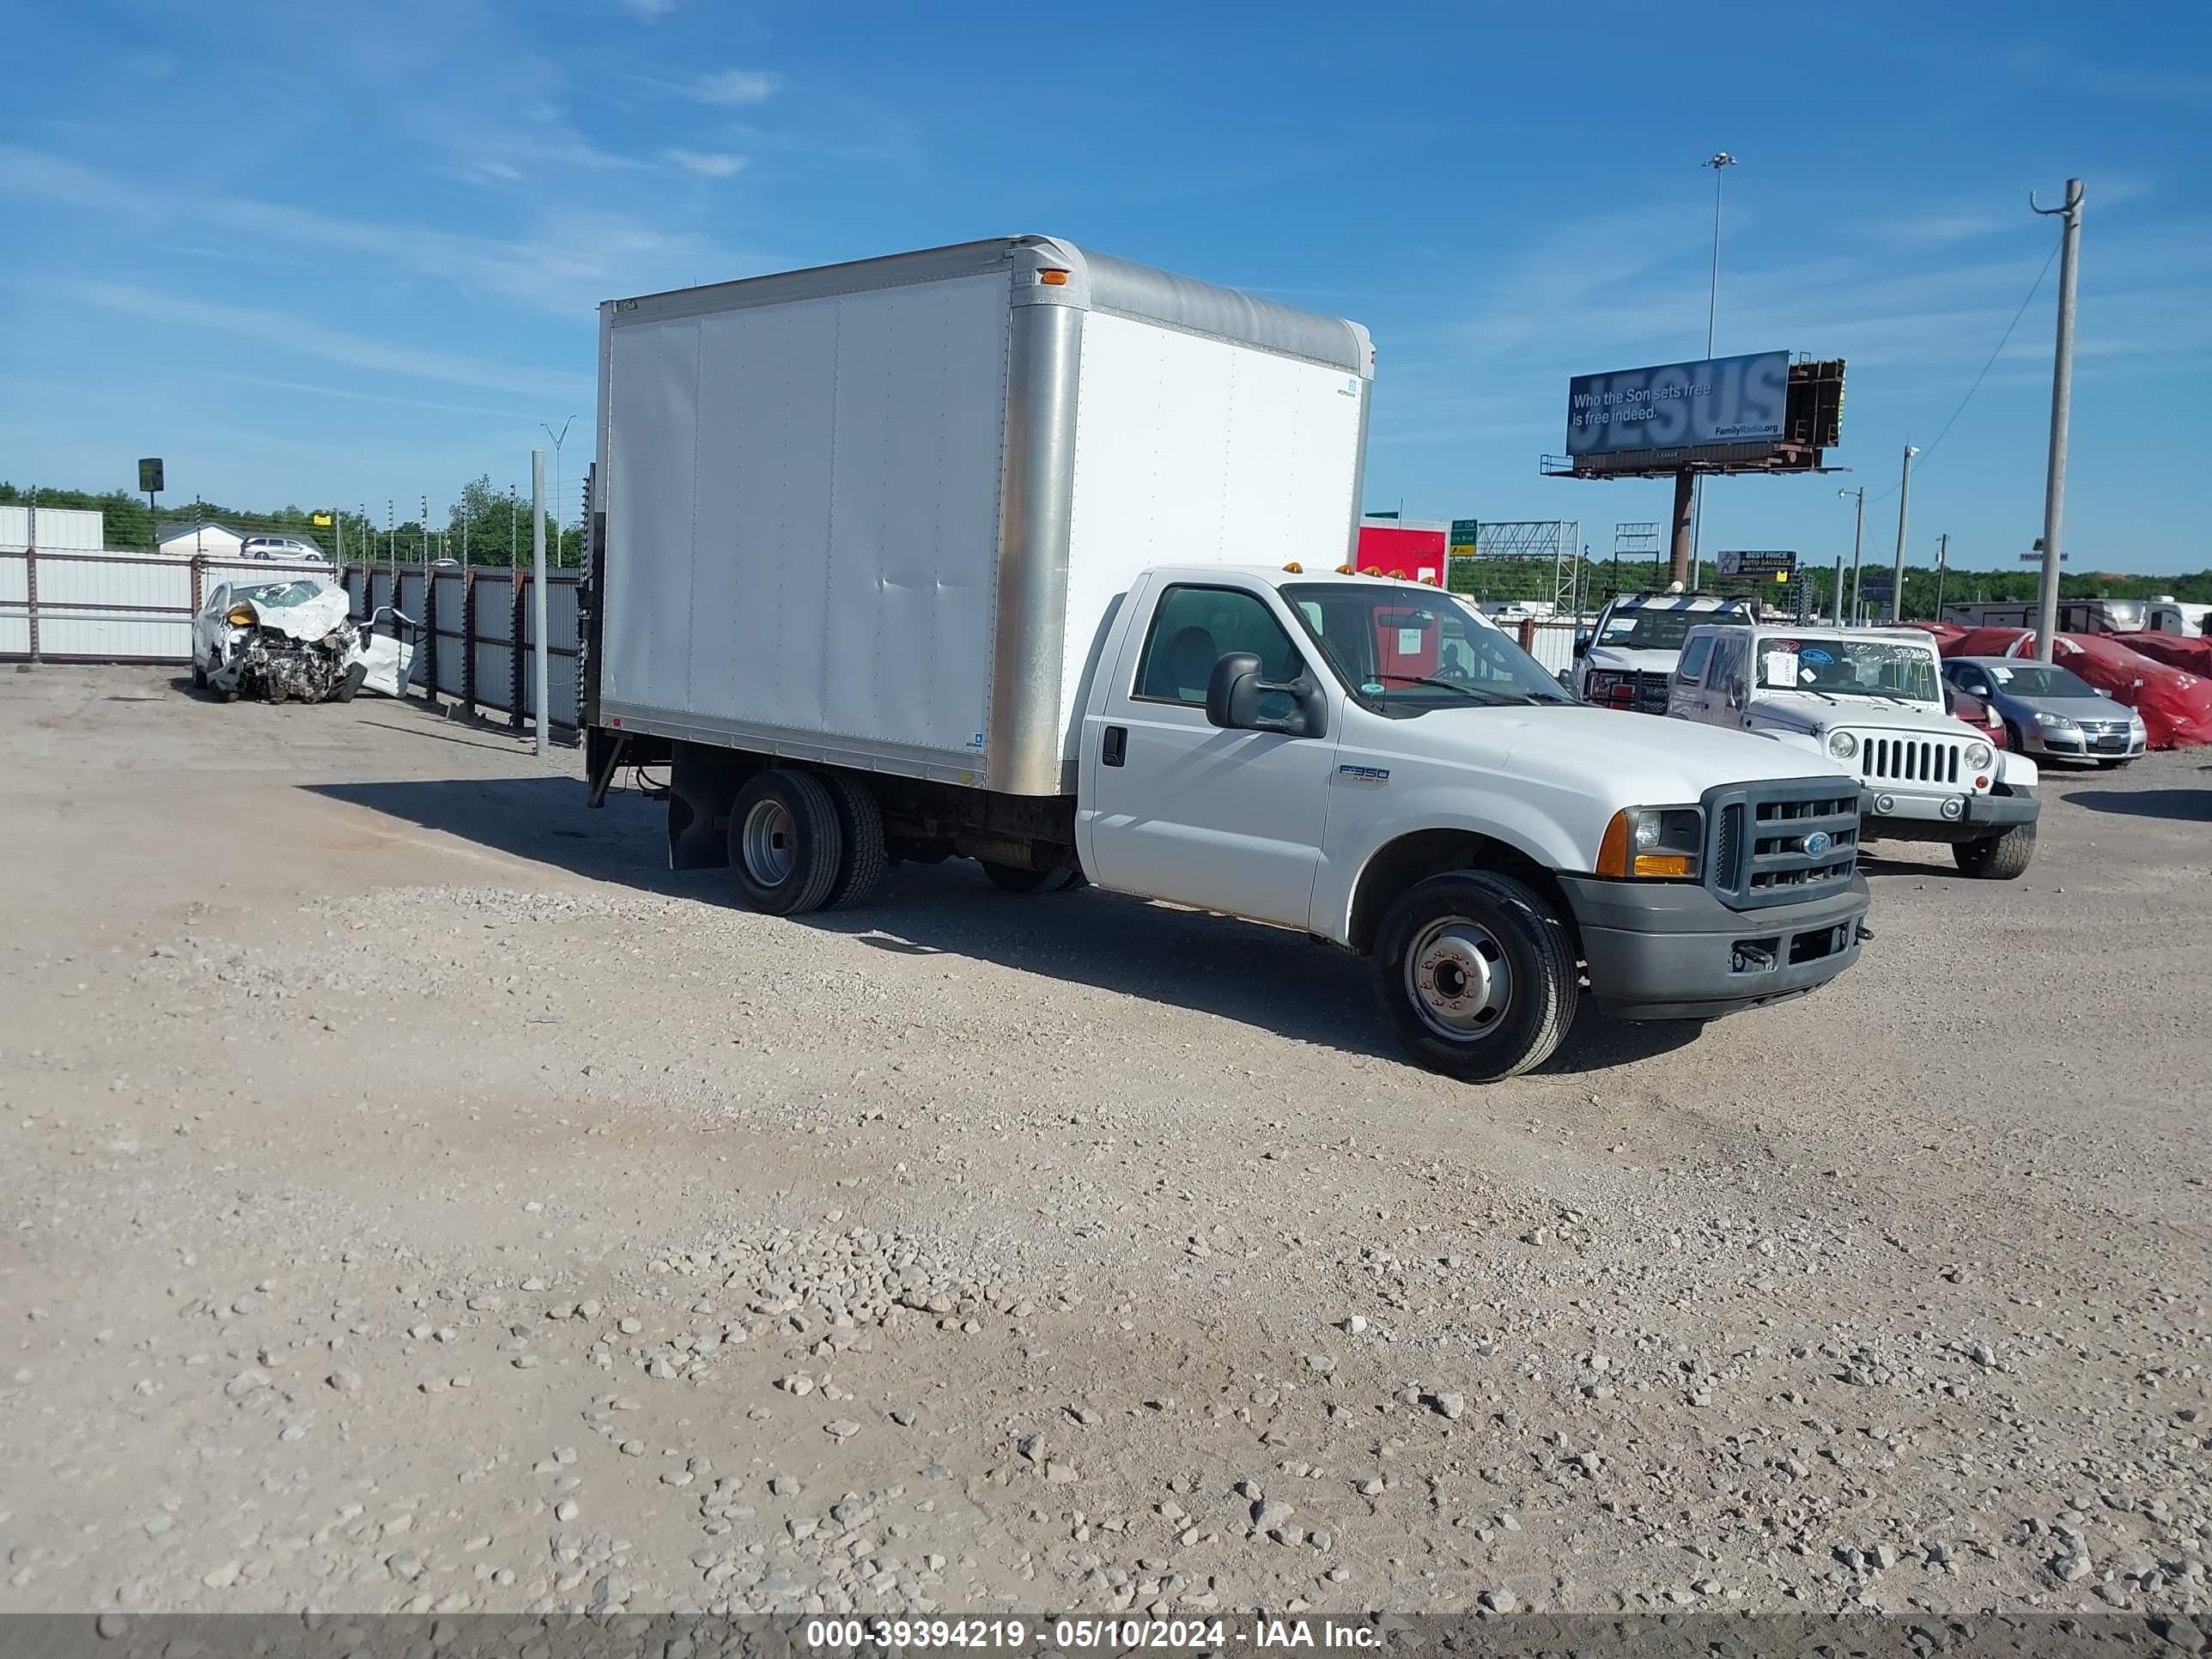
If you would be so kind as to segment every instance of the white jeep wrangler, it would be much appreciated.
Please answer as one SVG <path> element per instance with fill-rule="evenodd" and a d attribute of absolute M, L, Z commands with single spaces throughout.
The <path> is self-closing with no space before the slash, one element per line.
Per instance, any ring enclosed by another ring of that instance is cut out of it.
<path fill-rule="evenodd" d="M 1995 750 L 1984 736 L 1947 713 L 1937 651 L 1930 636 L 1917 629 L 1836 629 L 1782 623 L 1695 627 L 1686 637 L 1670 686 L 1668 713 L 1676 718 L 1757 732 L 1808 748 L 1858 775 L 1863 791 L 1860 838 L 1947 842 L 1960 870 L 1970 876 L 2008 880 L 2024 872 L 2033 857 L 2039 811 L 2036 767 L 2025 756 Z"/>

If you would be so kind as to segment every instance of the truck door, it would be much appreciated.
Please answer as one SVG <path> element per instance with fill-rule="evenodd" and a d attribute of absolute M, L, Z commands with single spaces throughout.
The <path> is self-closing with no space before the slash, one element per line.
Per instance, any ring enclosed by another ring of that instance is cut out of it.
<path fill-rule="evenodd" d="M 1711 694 L 1711 677 L 1707 672 L 1713 654 L 1714 638 L 1710 633 L 1693 632 L 1684 646 L 1670 683 L 1668 714 L 1674 717 L 1700 722 L 1707 718 L 1705 702 Z"/>
<path fill-rule="evenodd" d="M 1704 678 L 1701 717 L 1705 723 L 1739 727 L 1748 726 L 1750 659 L 1748 631 L 1735 631 L 1716 635 Z"/>
<path fill-rule="evenodd" d="M 1340 709 L 1333 704 L 1329 733 L 1320 738 L 1215 728 L 1205 715 L 1206 688 L 1215 661 L 1230 652 L 1252 652 L 1270 682 L 1295 679 L 1305 665 L 1286 629 L 1260 595 L 1238 587 L 1185 582 L 1165 587 L 1141 636 L 1133 629 L 1107 690 L 1086 720 L 1079 808 L 1087 871 L 1101 886 L 1304 928 L 1307 926 L 1326 817 Z"/>

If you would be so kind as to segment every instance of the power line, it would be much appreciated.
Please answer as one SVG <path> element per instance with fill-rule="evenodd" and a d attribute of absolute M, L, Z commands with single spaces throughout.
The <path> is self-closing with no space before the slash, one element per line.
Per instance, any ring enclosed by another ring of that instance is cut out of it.
<path fill-rule="evenodd" d="M 1994 365 L 2039 290 L 2058 252 L 2058 245 L 2055 244 L 2033 284 L 1977 376 L 1934 441 L 1923 447 L 1912 469 L 1916 473 L 1949 432 Z M 1898 485 L 1871 500 L 1877 503 L 1897 493 Z"/>

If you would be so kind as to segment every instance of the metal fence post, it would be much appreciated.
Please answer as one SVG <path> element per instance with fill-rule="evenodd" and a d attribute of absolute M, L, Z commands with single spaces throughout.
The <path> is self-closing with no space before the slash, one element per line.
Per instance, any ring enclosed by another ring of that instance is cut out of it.
<path fill-rule="evenodd" d="M 422 653 L 426 659 L 425 687 L 428 701 L 434 709 L 441 707 L 438 668 L 438 637 L 437 573 L 434 567 L 426 567 Z"/>
<path fill-rule="evenodd" d="M 463 656 L 460 693 L 464 712 L 472 720 L 476 715 L 475 671 L 477 644 L 476 621 L 476 572 L 472 567 L 465 570 L 463 577 L 461 610 L 461 628 Z"/>
<path fill-rule="evenodd" d="M 34 665 L 41 662 L 41 641 L 40 619 L 40 603 L 37 574 L 38 564 L 36 550 L 27 536 L 25 556 L 29 661 Z"/>
<path fill-rule="evenodd" d="M 510 710 L 508 724 L 511 729 L 520 732 L 524 725 L 525 639 L 525 573 L 519 562 L 512 570 Z"/>
<path fill-rule="evenodd" d="M 205 565 L 203 558 L 196 555 L 191 562 L 191 576 L 190 591 L 191 611 L 195 617 L 202 608 L 205 599 L 204 578 Z"/>

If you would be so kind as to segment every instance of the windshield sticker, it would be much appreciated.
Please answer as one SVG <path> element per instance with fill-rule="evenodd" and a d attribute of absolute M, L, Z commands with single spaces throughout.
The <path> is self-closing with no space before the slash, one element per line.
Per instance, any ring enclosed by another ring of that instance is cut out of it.
<path fill-rule="evenodd" d="M 1378 681 L 1370 680 L 1362 683 L 1361 690 L 1364 693 L 1372 696 L 1383 694 L 1385 688 L 1383 684 Z"/>
<path fill-rule="evenodd" d="M 1765 655 L 1765 679 L 1770 684 L 1786 685 L 1794 683 L 1797 677 L 1797 659 L 1795 651 L 1771 650 Z"/>
<path fill-rule="evenodd" d="M 1832 664 L 1834 659 L 1832 654 L 1824 648 L 1815 645 L 1802 647 L 1799 653 L 1801 660 L 1806 663 L 1822 665 Z"/>
<path fill-rule="evenodd" d="M 1422 652 L 1424 630 L 1418 627 L 1401 628 L 1397 630 L 1398 639 L 1398 654 L 1404 656 L 1418 655 Z"/>
<path fill-rule="evenodd" d="M 2013 676 L 2013 672 L 2010 668 L 2001 666 L 1993 666 L 1990 671 L 1999 684 L 2008 684 Z"/>

